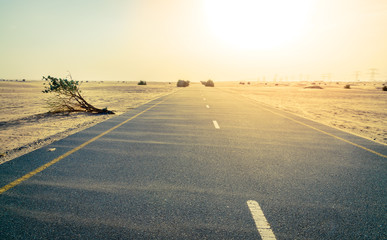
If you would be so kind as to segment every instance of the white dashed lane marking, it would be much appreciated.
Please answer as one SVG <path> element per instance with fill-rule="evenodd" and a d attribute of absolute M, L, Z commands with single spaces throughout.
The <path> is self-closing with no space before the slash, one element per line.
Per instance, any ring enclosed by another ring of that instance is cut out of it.
<path fill-rule="evenodd" d="M 217 129 L 220 129 L 220 127 L 216 120 L 213 120 L 214 127 Z"/>
<path fill-rule="evenodd" d="M 262 210 L 257 201 L 250 200 L 246 202 L 249 208 L 256 225 L 258 231 L 262 239 L 263 240 L 275 240 L 276 238 L 274 234 L 271 229 L 270 225 L 266 219 Z"/>

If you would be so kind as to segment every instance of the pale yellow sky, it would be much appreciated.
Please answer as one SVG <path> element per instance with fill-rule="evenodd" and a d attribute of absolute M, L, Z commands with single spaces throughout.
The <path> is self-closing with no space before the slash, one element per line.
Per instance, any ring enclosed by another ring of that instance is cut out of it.
<path fill-rule="evenodd" d="M 180 78 L 195 81 L 211 79 L 216 81 L 265 80 L 321 80 L 324 73 L 326 80 L 339 81 L 354 81 L 358 71 L 360 80 L 371 80 L 371 69 L 376 69 L 374 79 L 387 82 L 387 0 L 273 0 L 269 1 L 251 0 L 117 0 L 0 0 L 0 79 L 40 79 L 44 75 L 66 77 L 68 70 L 76 80 L 175 81 Z"/>

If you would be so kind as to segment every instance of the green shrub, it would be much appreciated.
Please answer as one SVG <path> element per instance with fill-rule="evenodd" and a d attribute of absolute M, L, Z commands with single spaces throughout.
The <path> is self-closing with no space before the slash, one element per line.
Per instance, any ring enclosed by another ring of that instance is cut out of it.
<path fill-rule="evenodd" d="M 382 90 L 385 91 L 387 91 L 387 86 L 383 86 Z"/>
<path fill-rule="evenodd" d="M 343 87 L 346 89 L 350 89 L 351 88 L 349 84 L 348 84 Z"/>
<path fill-rule="evenodd" d="M 205 86 L 208 87 L 214 87 L 214 82 L 210 79 L 206 82 Z"/>
<path fill-rule="evenodd" d="M 45 93 L 51 93 L 56 94 L 51 98 L 47 102 L 49 106 L 53 112 L 62 112 L 69 111 L 67 112 L 82 111 L 96 113 L 114 114 L 115 113 L 106 109 L 107 108 L 101 109 L 97 108 L 87 102 L 83 97 L 79 88 L 79 81 L 56 78 L 50 76 L 46 77 L 43 76 L 43 80 L 44 80 L 48 83 L 48 87 L 44 82 L 45 88 L 42 92 Z"/>
<path fill-rule="evenodd" d="M 147 85 L 146 81 L 140 80 L 138 83 L 138 85 Z"/>
<path fill-rule="evenodd" d="M 188 87 L 190 83 L 190 81 L 186 80 L 178 80 L 177 85 L 177 87 Z"/>

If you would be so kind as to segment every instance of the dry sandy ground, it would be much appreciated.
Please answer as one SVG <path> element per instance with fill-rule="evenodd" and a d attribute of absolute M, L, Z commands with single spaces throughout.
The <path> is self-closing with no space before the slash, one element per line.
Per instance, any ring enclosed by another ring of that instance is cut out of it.
<path fill-rule="evenodd" d="M 138 86 L 136 82 L 83 82 L 80 87 L 82 94 L 88 102 L 97 107 L 101 108 L 108 107 L 109 110 L 115 111 L 116 115 L 102 115 L 83 113 L 59 114 L 49 114 L 46 101 L 51 95 L 42 93 L 44 88 L 43 81 L 12 82 L 5 81 L 0 83 L 0 99 L 1 103 L 0 108 L 0 164 L 21 155 L 46 145 L 112 117 L 118 115 L 158 97 L 168 94 L 176 90 L 176 85 L 167 83 L 149 83 L 145 86 Z"/>
<path fill-rule="evenodd" d="M 383 144 L 387 144 L 387 91 L 382 91 L 383 83 L 379 82 L 349 83 L 343 83 L 332 82 L 326 83 L 322 82 L 313 84 L 304 82 L 284 83 L 252 83 L 248 86 L 247 82 L 243 85 L 239 83 L 220 83 L 215 86 L 224 90 L 237 93 L 260 102 L 301 116 L 342 130 Z M 312 86 L 319 86 L 323 89 L 309 88 L 304 88 Z M 350 90 L 343 87 L 348 84 L 350 85 Z"/>
<path fill-rule="evenodd" d="M 382 83 L 363 83 L 351 84 L 351 89 L 344 89 L 344 85 L 349 83 L 315 83 L 324 89 L 304 89 L 311 83 L 277 83 L 254 83 L 242 85 L 238 83 L 228 82 L 219 83 L 215 82 L 215 87 L 221 90 L 229 91 L 254 100 L 316 121 L 387 145 L 387 92 L 381 90 Z M 42 93 L 43 87 L 43 81 L 25 82 L 0 82 L 0 143 L 0 164 L 21 155 L 51 143 L 114 116 L 115 115 L 96 115 L 84 113 L 60 114 L 48 114 L 48 109 L 45 101 L 49 95 Z M 114 110 L 117 114 L 121 114 L 148 101 L 177 90 L 175 83 L 150 83 L 146 86 L 139 86 L 134 82 L 102 82 L 82 82 L 81 89 L 86 99 L 95 106 L 101 108 L 106 107 L 110 110 Z"/>

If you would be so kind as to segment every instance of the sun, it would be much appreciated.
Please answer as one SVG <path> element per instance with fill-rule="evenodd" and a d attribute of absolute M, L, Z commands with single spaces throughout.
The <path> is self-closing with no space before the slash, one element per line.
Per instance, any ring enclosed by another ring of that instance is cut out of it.
<path fill-rule="evenodd" d="M 308 15 L 311 7 L 310 0 L 215 0 L 204 0 L 204 6 L 207 19 L 207 23 L 212 33 L 219 39 L 226 44 L 237 48 L 246 49 L 270 49 L 282 46 L 292 42 L 302 35 L 308 20 Z"/>

